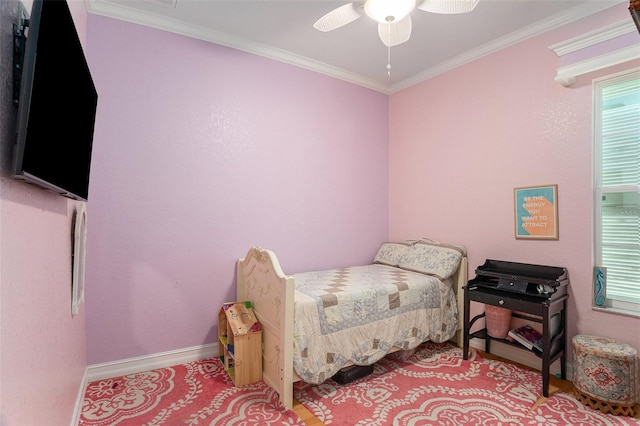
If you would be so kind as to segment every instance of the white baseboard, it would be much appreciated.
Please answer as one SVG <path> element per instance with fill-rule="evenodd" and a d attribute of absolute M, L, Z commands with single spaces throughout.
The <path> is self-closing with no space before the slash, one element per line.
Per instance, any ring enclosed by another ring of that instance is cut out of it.
<path fill-rule="evenodd" d="M 76 404 L 76 414 L 73 419 L 72 426 L 77 425 L 85 394 L 87 383 L 94 381 L 166 367 L 219 356 L 217 343 L 198 346 L 133 358 L 88 366 L 80 390 Z M 541 360 L 529 351 L 519 349 L 497 342 L 491 342 L 491 353 L 538 370 L 541 370 Z M 484 340 L 474 339 L 470 342 L 470 346 L 480 350 L 484 350 Z M 557 360 L 550 367 L 550 373 L 556 375 L 560 373 L 560 364 Z M 567 355 L 567 379 L 572 380 L 572 366 L 570 362 L 571 358 Z"/>
<path fill-rule="evenodd" d="M 79 392 L 77 396 L 75 405 L 74 414 L 71 421 L 71 426 L 77 426 L 79 423 L 81 410 L 84 402 L 84 398 L 88 381 L 87 377 L 88 377 L 87 370 L 86 368 L 81 382 Z"/>
<path fill-rule="evenodd" d="M 515 362 L 538 370 L 542 370 L 542 363 L 541 359 L 531 352 L 525 349 L 520 349 L 495 341 L 491 341 L 491 353 L 493 354 Z M 555 375 L 559 378 L 560 370 L 560 359 L 550 365 L 550 374 Z M 470 346 L 480 350 L 484 351 L 484 340 L 480 339 L 474 339 L 470 341 Z M 566 366 L 567 370 L 567 380 L 571 380 L 572 376 L 572 370 L 570 354 L 568 354 Z"/>
<path fill-rule="evenodd" d="M 529 351 L 520 349 L 498 342 L 491 342 L 491 353 L 504 358 L 541 371 L 541 359 Z M 567 354 L 566 373 L 566 380 L 573 380 L 572 356 L 570 347 Z M 559 377 L 560 371 L 560 361 L 558 360 L 550 365 L 550 374 Z M 480 339 L 474 339 L 470 341 L 470 346 L 480 350 L 484 351 L 484 340 Z M 640 390 L 640 377 L 636 377 L 636 388 Z M 637 393 L 636 404 L 640 404 L 640 393 Z"/>
<path fill-rule="evenodd" d="M 163 368 L 194 361 L 217 357 L 218 355 L 218 344 L 214 343 L 171 351 L 159 353 L 138 357 L 88 366 L 85 383 L 115 377 L 161 368 Z"/>
<path fill-rule="evenodd" d="M 204 359 L 213 358 L 219 356 L 217 344 L 203 345 L 171 351 L 88 366 L 85 375 L 84 385 L 89 382 L 152 370 Z M 491 353 L 538 370 L 541 370 L 541 359 L 536 357 L 533 353 L 496 342 L 491 343 Z M 474 339 L 470 342 L 470 346 L 480 350 L 484 350 L 484 341 L 480 339 Z M 554 375 L 560 373 L 560 364 L 557 360 L 550 367 L 550 373 Z M 567 361 L 567 378 L 571 380 L 571 365 Z M 84 395 L 84 387 L 81 394 Z"/>
<path fill-rule="evenodd" d="M 195 361 L 217 357 L 219 352 L 217 343 L 198 346 L 133 358 L 88 366 L 82 380 L 76 402 L 75 413 L 72 419 L 71 426 L 77 426 L 79 423 L 81 411 L 87 386 L 89 382 L 127 375 L 160 368 L 163 368 Z"/>

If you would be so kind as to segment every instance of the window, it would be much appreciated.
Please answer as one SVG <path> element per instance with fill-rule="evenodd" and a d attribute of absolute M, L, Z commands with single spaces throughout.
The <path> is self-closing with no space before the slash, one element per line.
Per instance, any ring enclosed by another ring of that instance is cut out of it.
<path fill-rule="evenodd" d="M 596 82 L 594 86 L 594 165 L 595 189 L 594 193 L 595 223 L 595 264 L 607 268 L 607 294 L 606 307 L 619 309 L 640 315 L 640 101 L 640 69 Z"/>

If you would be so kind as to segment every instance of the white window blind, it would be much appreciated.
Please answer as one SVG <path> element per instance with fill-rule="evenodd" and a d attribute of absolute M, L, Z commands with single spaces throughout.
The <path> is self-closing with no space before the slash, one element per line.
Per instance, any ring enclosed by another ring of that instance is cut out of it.
<path fill-rule="evenodd" d="M 606 267 L 607 306 L 640 312 L 640 71 L 636 71 L 598 82 L 594 85 L 595 163 L 595 257 L 596 265 Z"/>

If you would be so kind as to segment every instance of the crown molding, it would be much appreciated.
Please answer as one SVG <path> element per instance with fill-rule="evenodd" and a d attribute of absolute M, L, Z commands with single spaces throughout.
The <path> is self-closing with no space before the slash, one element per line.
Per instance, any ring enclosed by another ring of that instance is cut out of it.
<path fill-rule="evenodd" d="M 633 60 L 640 59 L 640 45 L 638 44 L 621 49 L 593 58 L 573 64 L 558 68 L 555 80 L 556 81 L 566 87 L 573 85 L 576 81 L 577 77 L 582 75 Z"/>
<path fill-rule="evenodd" d="M 157 29 L 213 43 L 303 68 L 387 94 L 389 93 L 387 85 L 382 84 L 377 81 L 349 71 L 318 61 L 299 55 L 232 35 L 207 28 L 186 23 L 149 12 L 145 12 L 125 5 L 111 2 L 107 0 L 88 0 L 89 13 L 116 19 Z"/>
<path fill-rule="evenodd" d="M 506 36 L 437 65 L 391 86 L 352 72 L 321 62 L 239 37 L 201 27 L 190 25 L 149 12 L 145 12 L 126 6 L 125 2 L 117 3 L 106 0 L 86 0 L 89 13 L 117 19 L 158 29 L 206 41 L 300 67 L 386 94 L 390 94 L 405 89 L 418 83 L 543 33 L 612 7 L 612 2 L 590 1 L 547 19 L 523 28 Z M 155 0 L 159 2 L 171 3 L 171 0 Z"/>
<path fill-rule="evenodd" d="M 604 10 L 611 7 L 611 3 L 597 2 L 585 2 L 585 4 L 556 15 L 550 19 L 544 20 L 528 26 L 501 38 L 497 39 L 478 48 L 453 58 L 414 76 L 396 84 L 391 89 L 392 93 L 402 90 L 473 61 L 534 37 Z"/>
<path fill-rule="evenodd" d="M 592 31 L 550 46 L 549 47 L 556 55 L 560 57 L 577 51 L 636 31 L 635 25 L 631 18 L 628 18 Z"/>

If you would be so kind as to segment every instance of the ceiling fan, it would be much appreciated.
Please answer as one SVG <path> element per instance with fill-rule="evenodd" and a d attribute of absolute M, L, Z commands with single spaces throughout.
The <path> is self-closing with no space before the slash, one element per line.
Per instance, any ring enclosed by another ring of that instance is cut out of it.
<path fill-rule="evenodd" d="M 410 14 L 417 5 L 418 9 L 429 12 L 443 14 L 454 14 L 470 12 L 475 8 L 479 0 L 367 0 L 348 3 L 335 9 L 324 15 L 313 24 L 314 28 L 324 32 L 336 29 L 354 21 L 365 14 L 378 22 L 378 34 L 383 43 L 389 47 L 404 43 L 410 38 L 412 27 Z"/>

